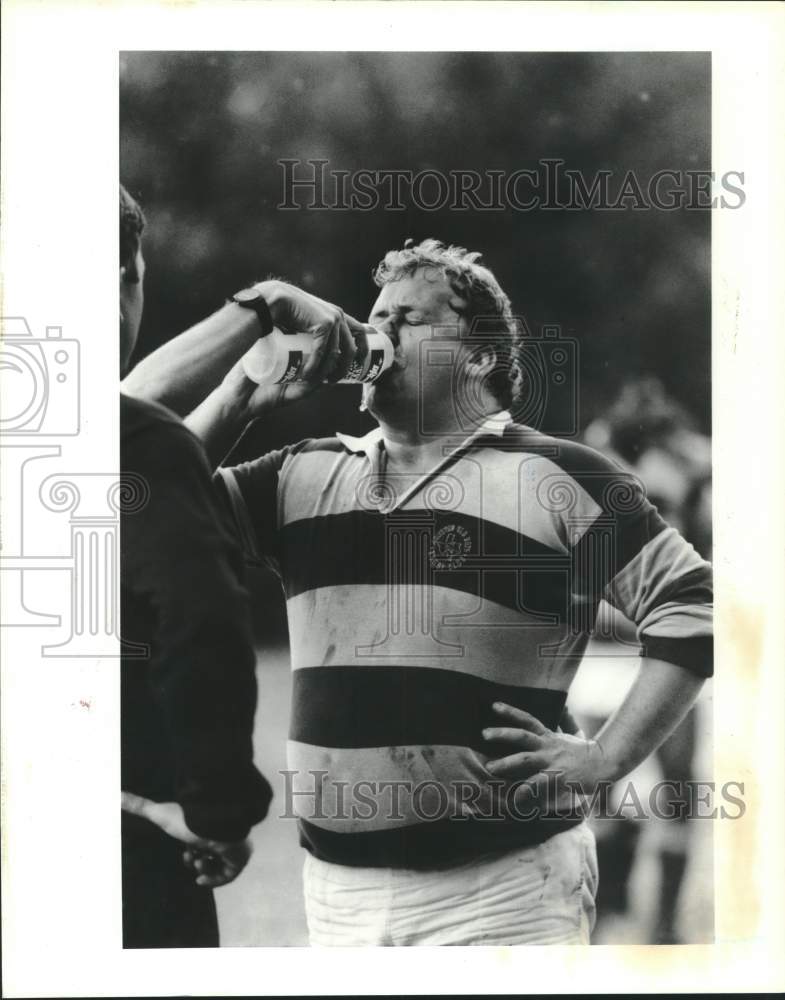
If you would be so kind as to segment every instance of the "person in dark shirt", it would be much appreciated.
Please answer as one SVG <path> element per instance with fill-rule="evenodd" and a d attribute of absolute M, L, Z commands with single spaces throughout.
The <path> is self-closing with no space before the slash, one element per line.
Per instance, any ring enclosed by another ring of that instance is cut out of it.
<path fill-rule="evenodd" d="M 247 593 L 242 584 L 243 559 L 227 507 L 215 488 L 204 447 L 179 419 L 216 387 L 215 371 L 230 369 L 273 322 L 285 329 L 310 330 L 316 346 L 306 368 L 313 382 L 263 390 L 276 405 L 300 398 L 322 380 L 340 380 L 357 352 L 367 349 L 364 327 L 330 304 L 282 282 L 273 283 L 278 294 L 268 294 L 263 315 L 236 298 L 188 332 L 129 369 L 143 311 L 144 261 L 140 243 L 145 220 L 139 207 L 121 185 L 120 194 L 121 414 L 121 470 L 140 499 L 123 517 L 121 526 L 122 700 L 122 792 L 123 934 L 125 947 L 205 947 L 219 944 L 215 906 L 210 888 L 227 883 L 240 874 L 250 855 L 247 832 L 266 815 L 272 790 L 252 764 L 252 725 L 257 698 Z M 169 386 L 168 358 L 192 354 L 192 361 L 203 355 L 205 339 L 212 344 L 210 366 L 196 363 L 167 395 L 165 407 L 154 402 L 161 378 Z M 211 448 L 221 448 L 220 435 L 213 435 Z"/>
<path fill-rule="evenodd" d="M 231 881 L 244 867 L 251 853 L 247 838 L 251 827 L 265 817 L 272 794 L 269 784 L 253 765 L 252 728 L 256 702 L 255 662 L 247 596 L 242 584 L 242 560 L 216 495 L 202 446 L 177 416 L 165 408 L 121 393 L 121 474 L 140 496 L 133 512 L 124 513 L 121 525 L 121 602 L 123 653 L 121 676 L 121 730 L 123 942 L 125 948 L 210 947 L 220 943 L 212 887 Z M 140 241 L 145 219 L 135 201 L 120 187 L 120 233 L 121 367 L 127 369 L 142 315 L 144 265 Z"/>

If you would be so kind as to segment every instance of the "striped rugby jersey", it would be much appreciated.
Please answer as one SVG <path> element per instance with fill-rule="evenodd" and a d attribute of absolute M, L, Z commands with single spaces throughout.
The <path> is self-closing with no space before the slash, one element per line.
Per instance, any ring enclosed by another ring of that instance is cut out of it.
<path fill-rule="evenodd" d="M 482 740 L 483 727 L 496 724 L 491 705 L 497 699 L 524 709 L 555 729 L 604 597 L 637 624 L 642 655 L 672 662 L 706 677 L 712 673 L 711 570 L 691 546 L 659 517 L 636 478 L 590 448 L 515 424 L 505 412 L 492 417 L 470 437 L 445 449 L 445 458 L 426 476 L 386 474 L 381 429 L 359 439 L 341 435 L 303 442 L 219 472 L 249 561 L 273 566 L 282 578 L 287 603 L 293 676 L 293 701 L 288 746 L 290 803 L 299 820 L 301 842 L 318 857 L 343 864 L 419 868 L 450 866 L 482 854 L 540 842 L 579 820 L 521 815 L 505 783 L 491 778 L 483 763 L 511 751 Z"/>

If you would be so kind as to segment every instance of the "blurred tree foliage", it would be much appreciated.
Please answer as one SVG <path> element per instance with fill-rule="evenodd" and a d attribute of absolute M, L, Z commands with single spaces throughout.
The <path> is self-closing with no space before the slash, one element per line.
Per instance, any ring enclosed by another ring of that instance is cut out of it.
<path fill-rule="evenodd" d="M 710 169 L 710 57 L 702 53 L 389 53 L 147 52 L 121 55 L 121 177 L 147 210 L 147 308 L 138 357 L 216 308 L 230 292 L 270 273 L 283 276 L 365 318 L 375 295 L 370 271 L 386 250 L 429 235 L 481 251 L 531 329 L 554 323 L 580 343 L 581 426 L 607 406 L 622 381 L 630 375 L 655 374 L 706 431 L 710 426 L 710 215 L 708 210 L 544 211 L 390 211 L 282 211 L 282 158 L 327 158 L 332 169 L 532 170 L 543 157 L 560 158 L 590 179 L 598 170 L 612 170 L 616 186 L 631 169 L 645 184 L 656 171 Z M 319 396 L 321 428 L 361 432 L 369 423 L 356 411 L 359 389 L 339 388 Z M 306 404 L 281 413 L 274 429 L 252 432 L 239 450 L 249 453 L 315 429 Z"/>

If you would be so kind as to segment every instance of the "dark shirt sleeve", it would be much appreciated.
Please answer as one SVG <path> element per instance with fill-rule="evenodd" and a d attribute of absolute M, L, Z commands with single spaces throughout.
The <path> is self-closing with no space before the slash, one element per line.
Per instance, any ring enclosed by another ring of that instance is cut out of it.
<path fill-rule="evenodd" d="M 242 584 L 242 560 L 213 485 L 202 447 L 186 428 L 171 422 L 141 429 L 123 442 L 122 470 L 145 477 L 150 497 L 141 509 L 122 518 L 123 584 L 149 609 L 153 623 L 149 670 L 151 685 L 168 733 L 174 762 L 176 798 L 183 807 L 187 826 L 198 835 L 217 840 L 239 840 L 266 815 L 271 797 L 271 787 L 253 765 L 252 729 L 257 697 L 254 655 L 247 594 Z"/>
<path fill-rule="evenodd" d="M 641 655 L 678 664 L 703 677 L 713 676 L 713 588 L 711 567 L 674 528 L 667 528 L 647 543 L 635 557 L 620 570 L 606 589 L 605 598 L 636 624 L 642 647 Z"/>

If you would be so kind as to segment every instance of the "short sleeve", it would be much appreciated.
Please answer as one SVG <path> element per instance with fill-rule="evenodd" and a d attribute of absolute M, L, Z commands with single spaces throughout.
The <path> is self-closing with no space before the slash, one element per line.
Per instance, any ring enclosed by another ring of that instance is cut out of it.
<path fill-rule="evenodd" d="M 279 553 L 278 548 L 278 496 L 280 472 L 291 449 L 285 448 L 267 454 L 253 461 L 230 467 L 220 467 L 215 474 L 215 479 L 229 507 L 246 561 L 252 565 L 269 566 L 277 570 Z"/>

